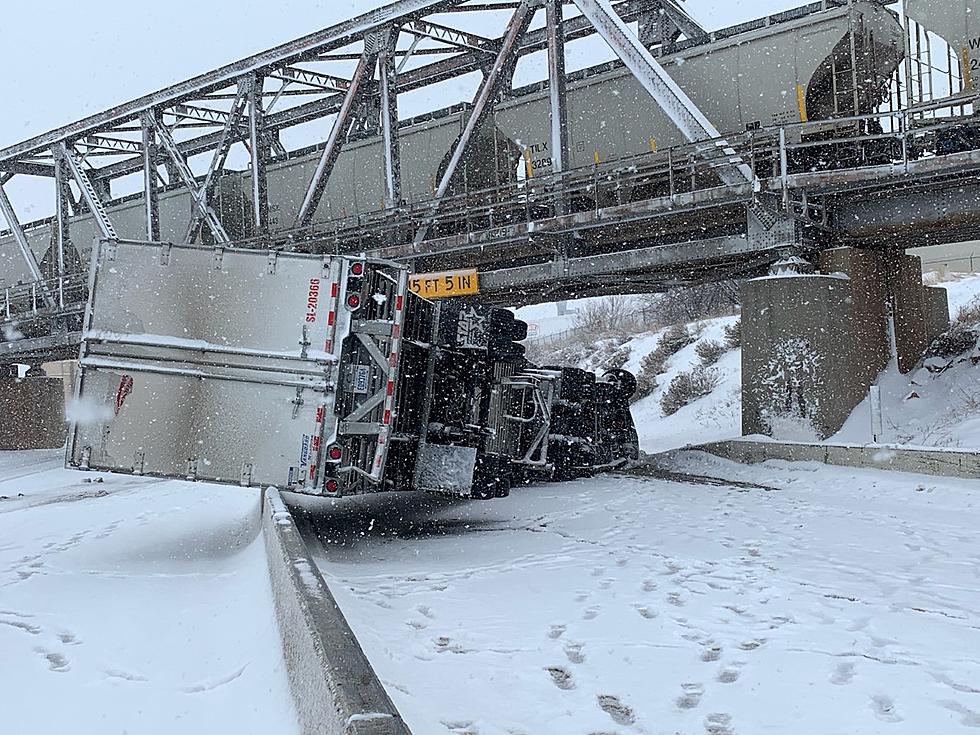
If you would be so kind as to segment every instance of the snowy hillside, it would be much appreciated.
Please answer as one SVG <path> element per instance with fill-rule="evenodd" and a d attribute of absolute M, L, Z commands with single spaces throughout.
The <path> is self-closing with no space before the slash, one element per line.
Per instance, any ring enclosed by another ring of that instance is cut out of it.
<path fill-rule="evenodd" d="M 670 415 L 665 415 L 661 405 L 665 393 L 677 375 L 697 370 L 702 362 L 698 354 L 699 345 L 711 342 L 725 344 L 725 333 L 739 318 L 732 316 L 691 322 L 685 326 L 695 340 L 668 357 L 656 379 L 655 390 L 632 405 L 642 450 L 649 453 L 741 435 L 740 395 L 741 383 L 741 350 L 737 346 L 724 352 L 718 361 L 705 369 L 716 385 L 707 395 L 697 398 Z M 929 446 L 980 447 L 980 366 L 965 358 L 947 360 L 949 366 L 936 373 L 923 369 L 902 376 L 892 364 L 879 378 L 884 431 L 878 442 Z M 554 345 L 547 339 L 537 342 L 559 362 L 601 372 L 606 366 L 623 367 L 642 377 L 644 358 L 658 347 L 668 329 L 661 329 L 619 338 L 605 337 L 591 342 L 576 331 Z M 980 275 L 948 274 L 926 274 L 926 283 L 947 288 L 951 315 L 980 297 Z M 521 319 L 542 321 L 542 334 L 570 333 L 580 322 L 575 313 L 557 317 L 555 305 L 542 305 L 517 311 Z M 870 406 L 867 399 L 857 406 L 841 431 L 828 441 L 866 443 L 873 441 Z M 585 309 L 583 302 L 572 302 L 571 309 Z M 623 364 L 615 356 L 629 355 Z"/>

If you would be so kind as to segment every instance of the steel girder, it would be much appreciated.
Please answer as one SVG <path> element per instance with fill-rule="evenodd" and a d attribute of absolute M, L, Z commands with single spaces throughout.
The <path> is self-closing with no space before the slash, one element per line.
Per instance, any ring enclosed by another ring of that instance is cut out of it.
<path fill-rule="evenodd" d="M 493 103 L 500 93 L 505 82 L 509 85 L 511 80 L 507 69 L 512 69 L 511 60 L 516 57 L 515 51 L 520 37 L 528 28 L 533 18 L 535 9 L 533 0 L 523 0 L 510 20 L 493 64 L 487 72 L 478 89 L 472 103 L 472 109 L 461 133 L 451 153 L 447 167 L 439 182 L 429 209 L 428 218 L 416 232 L 414 242 L 418 244 L 425 240 L 428 234 L 432 217 L 437 213 L 455 178 L 475 132 L 483 122 Z"/>
<path fill-rule="evenodd" d="M 647 49 L 614 11 L 607 0 L 572 0 L 589 20 L 610 47 L 689 142 L 712 141 L 729 156 L 729 161 L 717 167 L 717 173 L 724 183 L 731 186 L 757 181 L 750 167 L 741 160 L 715 127 L 679 86 L 675 83 Z"/>
<path fill-rule="evenodd" d="M 94 219 L 102 237 L 106 239 L 115 239 L 117 234 L 106 210 L 100 195 L 86 172 L 84 167 L 74 150 L 65 143 L 61 143 L 57 148 L 59 157 L 64 163 L 79 189 L 82 197 Z"/>

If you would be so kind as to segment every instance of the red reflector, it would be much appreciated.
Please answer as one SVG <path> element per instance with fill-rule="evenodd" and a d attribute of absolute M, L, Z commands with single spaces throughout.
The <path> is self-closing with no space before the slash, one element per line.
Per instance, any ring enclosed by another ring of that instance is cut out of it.
<path fill-rule="evenodd" d="M 339 445 L 332 445 L 328 451 L 328 455 L 331 460 L 338 461 L 341 459 L 343 451 Z"/>
<path fill-rule="evenodd" d="M 347 306 L 351 309 L 358 309 L 361 303 L 361 297 L 357 294 L 352 294 L 347 297 Z"/>
<path fill-rule="evenodd" d="M 335 322 L 335 312 L 331 310 L 328 314 L 328 324 L 329 326 L 333 326 Z"/>
<path fill-rule="evenodd" d="M 360 262 L 356 262 L 351 265 L 350 271 L 352 275 L 357 276 L 361 276 L 364 272 L 364 263 Z"/>
<path fill-rule="evenodd" d="M 401 311 L 403 307 L 403 296 L 399 294 L 396 298 L 396 309 L 397 311 Z"/>
<path fill-rule="evenodd" d="M 389 364 L 392 368 L 396 367 L 397 363 L 397 352 L 392 352 L 389 359 Z"/>
<path fill-rule="evenodd" d="M 382 423 L 385 425 L 389 425 L 391 421 L 391 410 L 385 410 Z"/>
<path fill-rule="evenodd" d="M 315 422 L 318 423 L 322 423 L 325 415 L 325 410 L 323 406 L 317 407 Z"/>
<path fill-rule="evenodd" d="M 400 325 L 395 324 L 392 329 L 392 339 L 395 340 L 399 339 L 400 335 Z"/>
<path fill-rule="evenodd" d="M 333 348 L 333 341 L 329 339 L 325 341 L 325 347 L 324 351 L 328 353 L 331 353 Z"/>
<path fill-rule="evenodd" d="M 395 386 L 394 381 L 389 380 L 387 386 L 387 394 L 388 396 L 392 396 L 394 392 L 394 388 Z"/>
<path fill-rule="evenodd" d="M 312 447 L 313 451 L 319 450 L 321 443 L 321 438 L 318 436 L 314 436 L 312 440 Z"/>
<path fill-rule="evenodd" d="M 339 490 L 339 482 L 335 479 L 332 478 L 327 480 L 325 484 L 325 488 L 326 492 L 331 493 L 337 493 Z"/>
<path fill-rule="evenodd" d="M 309 475 L 310 479 L 314 479 L 317 465 L 311 465 Z"/>
<path fill-rule="evenodd" d="M 331 288 L 331 297 L 335 299 L 338 295 L 339 289 L 339 284 L 335 282 L 336 283 L 332 283 Z"/>

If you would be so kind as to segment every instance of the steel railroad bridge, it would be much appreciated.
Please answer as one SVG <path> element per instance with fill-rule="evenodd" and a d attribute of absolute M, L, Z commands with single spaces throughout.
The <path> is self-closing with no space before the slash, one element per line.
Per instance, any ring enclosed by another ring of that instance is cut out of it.
<path fill-rule="evenodd" d="M 161 242 L 161 205 L 170 190 L 189 194 L 190 212 L 183 241 L 217 249 L 240 247 L 325 253 L 365 253 L 407 262 L 418 272 L 478 267 L 484 297 L 501 303 L 518 304 L 588 295 L 663 290 L 674 286 L 757 275 L 782 255 L 844 245 L 901 247 L 961 240 L 979 233 L 980 122 L 971 115 L 976 99 L 970 87 L 941 101 L 862 113 L 853 30 L 848 73 L 856 106 L 825 119 L 762 125 L 723 136 L 660 63 L 669 54 L 787 23 L 802 27 L 833 12 L 854 19 L 856 0 L 827 0 L 709 35 L 672 0 L 403 0 L 0 151 L 0 208 L 28 276 L 2 290 L 0 362 L 74 357 L 86 299 L 85 244 L 72 241 L 72 222 L 86 215 L 99 239 L 121 240 L 112 212 L 111 183 L 126 176 L 141 175 L 142 187 L 131 197 L 143 211 L 140 239 Z M 607 66 L 626 70 L 680 134 L 680 143 L 605 161 L 573 166 L 570 144 L 565 44 L 594 34 L 604 39 L 618 60 Z M 549 167 L 543 174 L 526 162 L 521 176 L 485 188 L 461 182 L 500 101 L 517 95 L 512 82 L 517 61 L 540 51 L 547 59 L 548 80 L 537 87 L 547 95 Z M 409 202 L 403 194 L 401 137 L 408 126 L 398 115 L 398 96 L 473 72 L 482 74 L 474 99 L 460 108 L 461 126 L 440 166 L 431 197 Z M 384 193 L 381 208 L 322 221 L 315 217 L 345 146 L 372 134 L 382 140 L 377 166 Z M 4 187 L 16 176 L 44 177 L 53 183 L 56 214 L 50 220 L 23 226 Z M 296 212 L 271 211 L 268 181 L 270 168 L 305 155 L 315 160 L 312 176 L 302 182 Z M 232 149 L 240 145 L 248 157 L 243 227 L 233 229 L 219 200 Z M 329 117 L 327 142 L 303 151 L 286 151 L 280 132 Z M 465 18 L 481 13 L 509 18 L 500 37 L 491 38 L 460 29 Z M 340 77 L 315 69 L 338 61 L 354 71 Z M 38 259 L 36 232 L 51 233 L 47 257 Z"/>

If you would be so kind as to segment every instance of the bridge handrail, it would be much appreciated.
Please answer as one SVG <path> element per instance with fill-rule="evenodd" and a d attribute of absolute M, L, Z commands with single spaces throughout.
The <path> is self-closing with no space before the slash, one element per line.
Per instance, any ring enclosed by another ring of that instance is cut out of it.
<path fill-rule="evenodd" d="M 0 297 L 0 321 L 13 321 L 40 314 L 45 314 L 76 307 L 87 298 L 87 281 L 82 273 L 64 275 L 37 281 L 31 281 L 3 287 Z M 48 293 L 56 304 L 53 309 L 46 304 L 43 296 Z"/>

